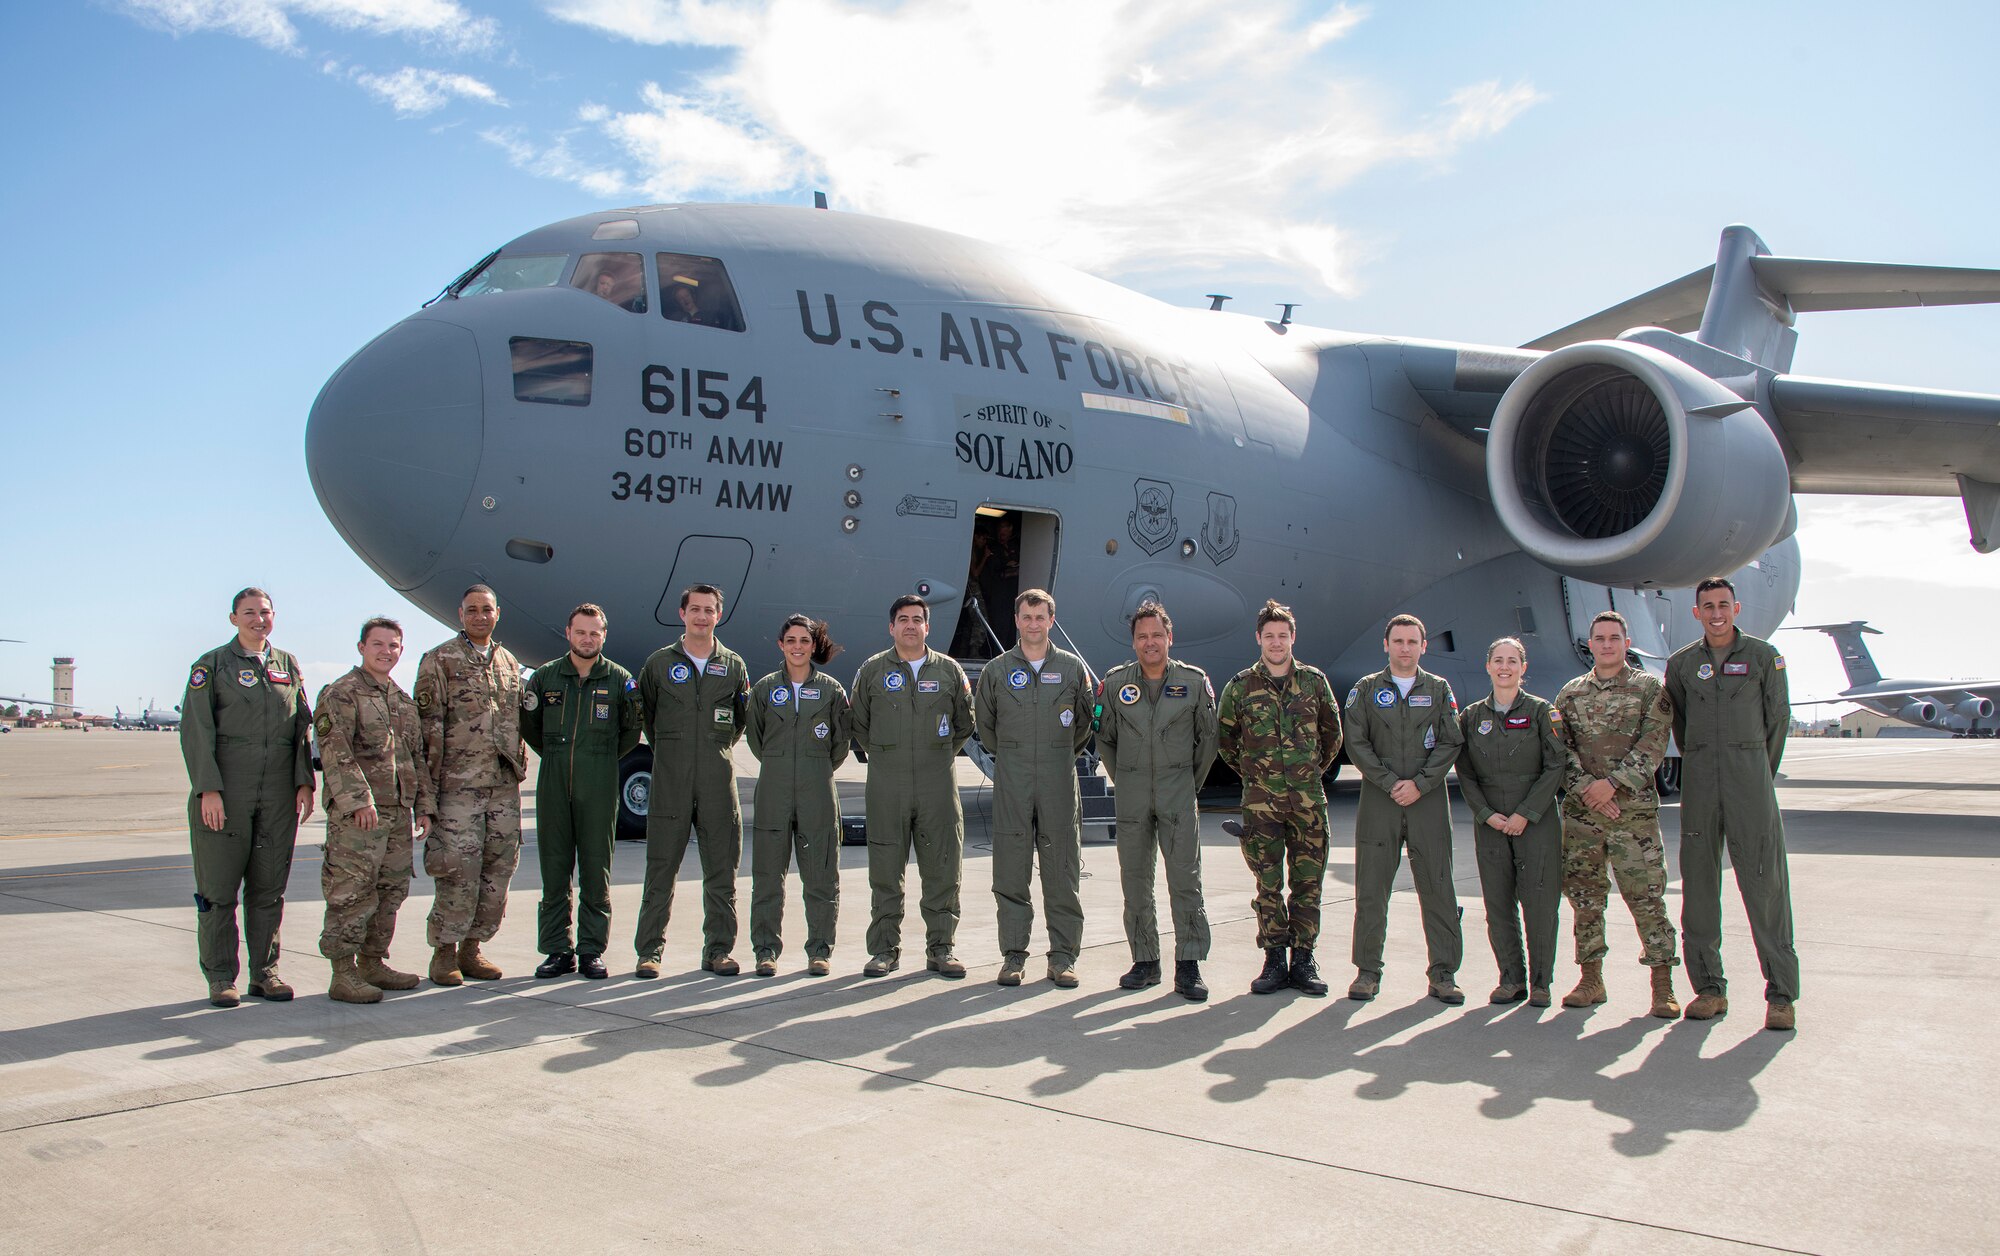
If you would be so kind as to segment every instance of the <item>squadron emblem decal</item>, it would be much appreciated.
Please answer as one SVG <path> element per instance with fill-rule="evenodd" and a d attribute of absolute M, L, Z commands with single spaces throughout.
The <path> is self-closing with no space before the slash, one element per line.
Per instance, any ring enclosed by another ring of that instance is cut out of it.
<path fill-rule="evenodd" d="M 1132 539 L 1149 556 L 1157 553 L 1173 541 L 1179 530 L 1178 520 L 1173 514 L 1173 486 L 1165 481 L 1141 478 L 1134 481 L 1135 507 L 1128 515 L 1128 532 Z"/>
<path fill-rule="evenodd" d="M 1232 558 L 1240 545 L 1240 534 L 1236 525 L 1236 501 L 1232 495 L 1211 492 L 1208 496 L 1208 519 L 1203 525 L 1201 536 L 1203 549 L 1217 566 Z"/>

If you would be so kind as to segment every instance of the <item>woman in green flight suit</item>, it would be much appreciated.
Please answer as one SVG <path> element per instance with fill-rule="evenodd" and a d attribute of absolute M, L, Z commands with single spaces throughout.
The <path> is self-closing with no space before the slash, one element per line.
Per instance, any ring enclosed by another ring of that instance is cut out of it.
<path fill-rule="evenodd" d="M 1474 816 L 1476 860 L 1484 894 L 1489 939 L 1501 974 L 1489 1002 L 1505 1005 L 1526 997 L 1534 1007 L 1549 1006 L 1561 887 L 1562 818 L 1555 798 L 1566 767 L 1560 715 L 1550 703 L 1520 689 L 1527 665 L 1525 648 L 1517 638 L 1505 637 L 1490 645 L 1485 665 L 1493 686 L 1491 695 L 1467 706 L 1458 716 L 1465 741 L 1457 765 L 1461 789 Z M 1527 958 L 1523 966 L 1522 919 L 1526 918 Z"/>
<path fill-rule="evenodd" d="M 851 734 L 849 697 L 841 684 L 820 668 L 840 651 L 823 622 L 795 613 L 784 621 L 777 639 L 785 665 L 756 682 L 750 691 L 746 731 L 749 747 L 762 763 L 753 802 L 751 938 L 758 976 L 774 976 L 780 951 L 786 872 L 796 849 L 805 906 L 807 972 L 815 977 L 829 974 L 839 895 L 840 812 L 833 773 L 847 758 Z"/>

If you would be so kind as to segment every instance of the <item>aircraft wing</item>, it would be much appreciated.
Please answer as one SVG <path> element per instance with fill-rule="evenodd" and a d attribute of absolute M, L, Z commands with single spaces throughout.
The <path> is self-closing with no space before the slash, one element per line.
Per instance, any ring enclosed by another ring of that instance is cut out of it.
<path fill-rule="evenodd" d="M 1754 276 L 1776 304 L 1788 304 L 1793 313 L 2000 302 L 2000 270 L 1760 256 L 1747 259 Z M 1551 350 L 1584 340 L 1610 339 L 1635 326 L 1656 326 L 1684 334 L 1700 327 L 1716 269 L 1711 265 L 1526 343 L 1523 349 Z"/>
<path fill-rule="evenodd" d="M 1845 694 L 1821 698 L 1793 700 L 1792 706 L 1822 705 L 1833 703 L 1856 703 L 1895 698 L 1925 698 L 1940 701 L 1965 695 L 1988 697 L 2000 702 L 2000 681 L 1975 681 L 1962 683 L 1940 683 L 1897 689 Z"/>

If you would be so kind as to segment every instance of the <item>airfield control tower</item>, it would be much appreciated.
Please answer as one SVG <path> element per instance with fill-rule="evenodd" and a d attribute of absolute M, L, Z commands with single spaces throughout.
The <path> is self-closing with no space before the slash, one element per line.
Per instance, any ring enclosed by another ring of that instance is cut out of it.
<path fill-rule="evenodd" d="M 73 676 L 75 669 L 74 657 L 55 657 L 52 662 L 53 682 L 52 704 L 54 708 L 53 717 L 59 720 L 72 718 L 75 713 L 73 694 Z"/>

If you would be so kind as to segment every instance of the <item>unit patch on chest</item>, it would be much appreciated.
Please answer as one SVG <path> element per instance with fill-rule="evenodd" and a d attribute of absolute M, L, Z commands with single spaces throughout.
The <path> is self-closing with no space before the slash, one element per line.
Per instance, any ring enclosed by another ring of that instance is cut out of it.
<path fill-rule="evenodd" d="M 244 668 L 239 670 L 237 680 L 242 687 L 254 687 L 258 682 L 258 677 L 254 668 Z"/>
<path fill-rule="evenodd" d="M 1024 669 L 1015 669 L 1008 674 L 1008 683 L 1011 688 L 1017 690 L 1025 689 L 1029 681 L 1029 674 Z"/>
<path fill-rule="evenodd" d="M 1477 732 L 1481 735 L 1487 735 L 1491 733 L 1493 728 L 1493 722 L 1489 719 L 1480 721 L 1477 727 Z"/>
<path fill-rule="evenodd" d="M 813 732 L 817 739 L 824 740 L 828 737 L 830 730 L 828 725 L 824 722 L 820 722 L 814 726 Z"/>
<path fill-rule="evenodd" d="M 1714 674 L 1714 670 L 1712 665 L 1708 663 L 1703 663 L 1697 669 L 1696 674 L 1697 678 L 1704 681 L 1712 678 Z"/>
<path fill-rule="evenodd" d="M 676 684 L 685 683 L 692 674 L 692 669 L 685 663 L 676 663 L 669 670 L 669 675 L 672 682 Z"/>
<path fill-rule="evenodd" d="M 1140 699 L 1140 688 L 1134 684 L 1126 684 L 1119 689 L 1118 697 L 1122 704 L 1133 705 Z"/>
<path fill-rule="evenodd" d="M 790 689 L 785 686 L 777 686 L 770 691 L 769 700 L 772 706 L 783 706 L 790 700 Z"/>
<path fill-rule="evenodd" d="M 903 689 L 905 681 L 904 673 L 899 670 L 891 670 L 884 675 L 882 683 L 885 690 L 893 692 Z"/>
<path fill-rule="evenodd" d="M 594 719 L 602 721 L 610 719 L 610 704 L 607 702 L 599 702 L 594 704 Z"/>
<path fill-rule="evenodd" d="M 542 701 L 549 708 L 557 708 L 562 706 L 564 701 L 564 690 L 554 690 L 544 691 Z"/>

